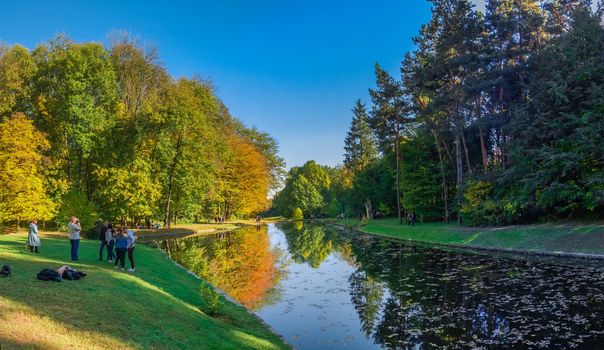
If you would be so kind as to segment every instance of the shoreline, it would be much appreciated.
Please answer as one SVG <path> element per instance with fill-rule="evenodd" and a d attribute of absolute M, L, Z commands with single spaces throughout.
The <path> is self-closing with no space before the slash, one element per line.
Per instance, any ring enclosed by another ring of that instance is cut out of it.
<path fill-rule="evenodd" d="M 604 226 L 598 225 L 586 225 L 582 226 L 559 224 L 531 225 L 481 228 L 473 228 L 442 225 L 419 224 L 413 227 L 405 225 L 394 225 L 390 222 L 381 223 L 377 220 L 363 225 L 352 223 L 327 221 L 323 223 L 363 234 L 374 235 L 399 241 L 486 252 L 584 259 L 600 261 L 604 260 L 604 232 Z M 482 241 L 482 244 L 473 244 L 472 241 Z M 594 243 L 593 247 L 588 245 Z"/>

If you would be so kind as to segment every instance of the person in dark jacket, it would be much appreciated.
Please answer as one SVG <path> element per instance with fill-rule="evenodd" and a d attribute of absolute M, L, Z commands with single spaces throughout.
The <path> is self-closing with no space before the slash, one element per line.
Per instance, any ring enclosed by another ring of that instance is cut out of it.
<path fill-rule="evenodd" d="M 99 233 L 99 243 L 100 241 L 99 248 L 99 260 L 103 260 L 103 251 L 105 247 L 109 248 L 106 239 L 107 224 L 106 226 L 103 222 L 98 222 L 97 225 L 97 229 Z M 109 256 L 109 251 L 108 254 Z"/>
<path fill-rule="evenodd" d="M 128 240 L 123 232 L 121 228 L 118 229 L 118 234 L 115 241 L 116 249 L 116 257 L 114 267 L 116 270 L 118 267 L 118 263 L 122 264 L 121 265 L 121 270 L 124 271 L 125 262 L 125 258 L 128 244 Z"/>
<path fill-rule="evenodd" d="M 112 262 L 115 257 L 114 249 L 115 243 L 115 232 L 111 223 L 109 223 L 107 227 L 107 230 L 105 234 L 105 239 L 107 243 L 108 253 L 108 262 Z"/>

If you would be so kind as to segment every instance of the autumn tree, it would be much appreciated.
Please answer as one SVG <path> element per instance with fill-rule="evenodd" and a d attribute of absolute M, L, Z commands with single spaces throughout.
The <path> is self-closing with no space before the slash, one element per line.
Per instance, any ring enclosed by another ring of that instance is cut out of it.
<path fill-rule="evenodd" d="M 36 67 L 35 63 L 29 51 L 23 47 L 18 45 L 9 47 L 0 45 L 0 120 L 11 115 L 16 112 L 28 112 L 32 110 L 31 101 L 31 87 L 32 77 L 35 73 Z"/>
<path fill-rule="evenodd" d="M 23 113 L 17 113 L 0 124 L 0 222 L 16 222 L 17 226 L 20 221 L 32 219 L 49 220 L 55 215 L 56 205 L 49 200 L 44 184 L 43 169 L 45 160 L 41 152 L 47 151 L 50 146 L 44 135 L 36 129 L 32 122 Z"/>

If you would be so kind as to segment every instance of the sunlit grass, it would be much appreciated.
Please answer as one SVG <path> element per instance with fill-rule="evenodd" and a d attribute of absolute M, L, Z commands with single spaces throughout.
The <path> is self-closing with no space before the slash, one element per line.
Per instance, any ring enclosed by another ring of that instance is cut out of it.
<path fill-rule="evenodd" d="M 9 263 L 13 271 L 13 277 L 0 278 L 0 342 L 4 348 L 83 349 L 145 348 L 168 349 L 241 349 L 245 348 L 268 349 L 287 348 L 282 342 L 242 308 L 222 299 L 218 308 L 219 317 L 213 319 L 202 312 L 206 306 L 199 293 L 200 281 L 176 266 L 160 251 L 138 244 L 135 254 L 138 269 L 135 275 L 113 269 L 112 265 L 104 261 L 98 261 L 98 241 L 82 241 L 80 252 L 81 262 L 73 264 L 69 261 L 69 241 L 64 238 L 42 238 L 41 255 L 25 252 L 25 234 L 0 236 L 0 264 Z M 90 275 L 79 281 L 47 282 L 37 280 L 35 276 L 43 267 L 56 268 L 65 263 Z"/>
<path fill-rule="evenodd" d="M 521 226 L 478 228 L 460 227 L 453 223 L 418 223 L 414 226 L 409 226 L 406 222 L 401 225 L 395 217 L 382 220 L 374 220 L 367 222 L 362 222 L 358 219 L 347 219 L 339 222 L 342 224 L 359 228 L 363 232 L 409 240 L 433 243 L 463 245 L 488 248 L 516 249 L 531 251 L 604 254 L 604 226 L 598 225 L 548 224 Z"/>

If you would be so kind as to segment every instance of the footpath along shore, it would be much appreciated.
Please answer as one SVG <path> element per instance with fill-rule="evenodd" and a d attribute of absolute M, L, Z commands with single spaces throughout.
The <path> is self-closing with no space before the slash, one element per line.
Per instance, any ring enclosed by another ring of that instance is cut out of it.
<path fill-rule="evenodd" d="M 61 349 L 68 348 L 103 349 L 111 348 L 134 349 L 152 348 L 163 349 L 289 349 L 288 345 L 244 308 L 221 297 L 217 309 L 217 317 L 210 317 L 206 312 L 210 307 L 208 301 L 202 298 L 199 287 L 205 283 L 176 265 L 159 249 L 138 244 L 135 251 L 136 273 L 132 274 L 114 269 L 113 264 L 98 260 L 98 240 L 81 240 L 79 262 L 69 262 L 69 240 L 56 235 L 43 235 L 40 255 L 25 251 L 26 233 L 0 235 L 0 264 L 10 264 L 13 276 L 0 278 L 0 342 L 2 349 L 25 348 Z M 66 264 L 89 275 L 78 281 L 51 282 L 36 280 L 36 273 L 46 267 L 55 269 Z"/>
<path fill-rule="evenodd" d="M 410 226 L 405 223 L 401 225 L 395 217 L 381 220 L 373 220 L 363 224 L 357 219 L 351 219 L 336 221 L 331 220 L 326 222 L 342 227 L 355 230 L 362 233 L 389 237 L 417 242 L 462 248 L 515 253 L 569 257 L 575 257 L 604 260 L 604 224 L 588 224 L 552 223 L 536 225 L 489 227 L 482 228 L 460 227 L 455 224 L 433 223 L 418 223 L 414 226 Z"/>

